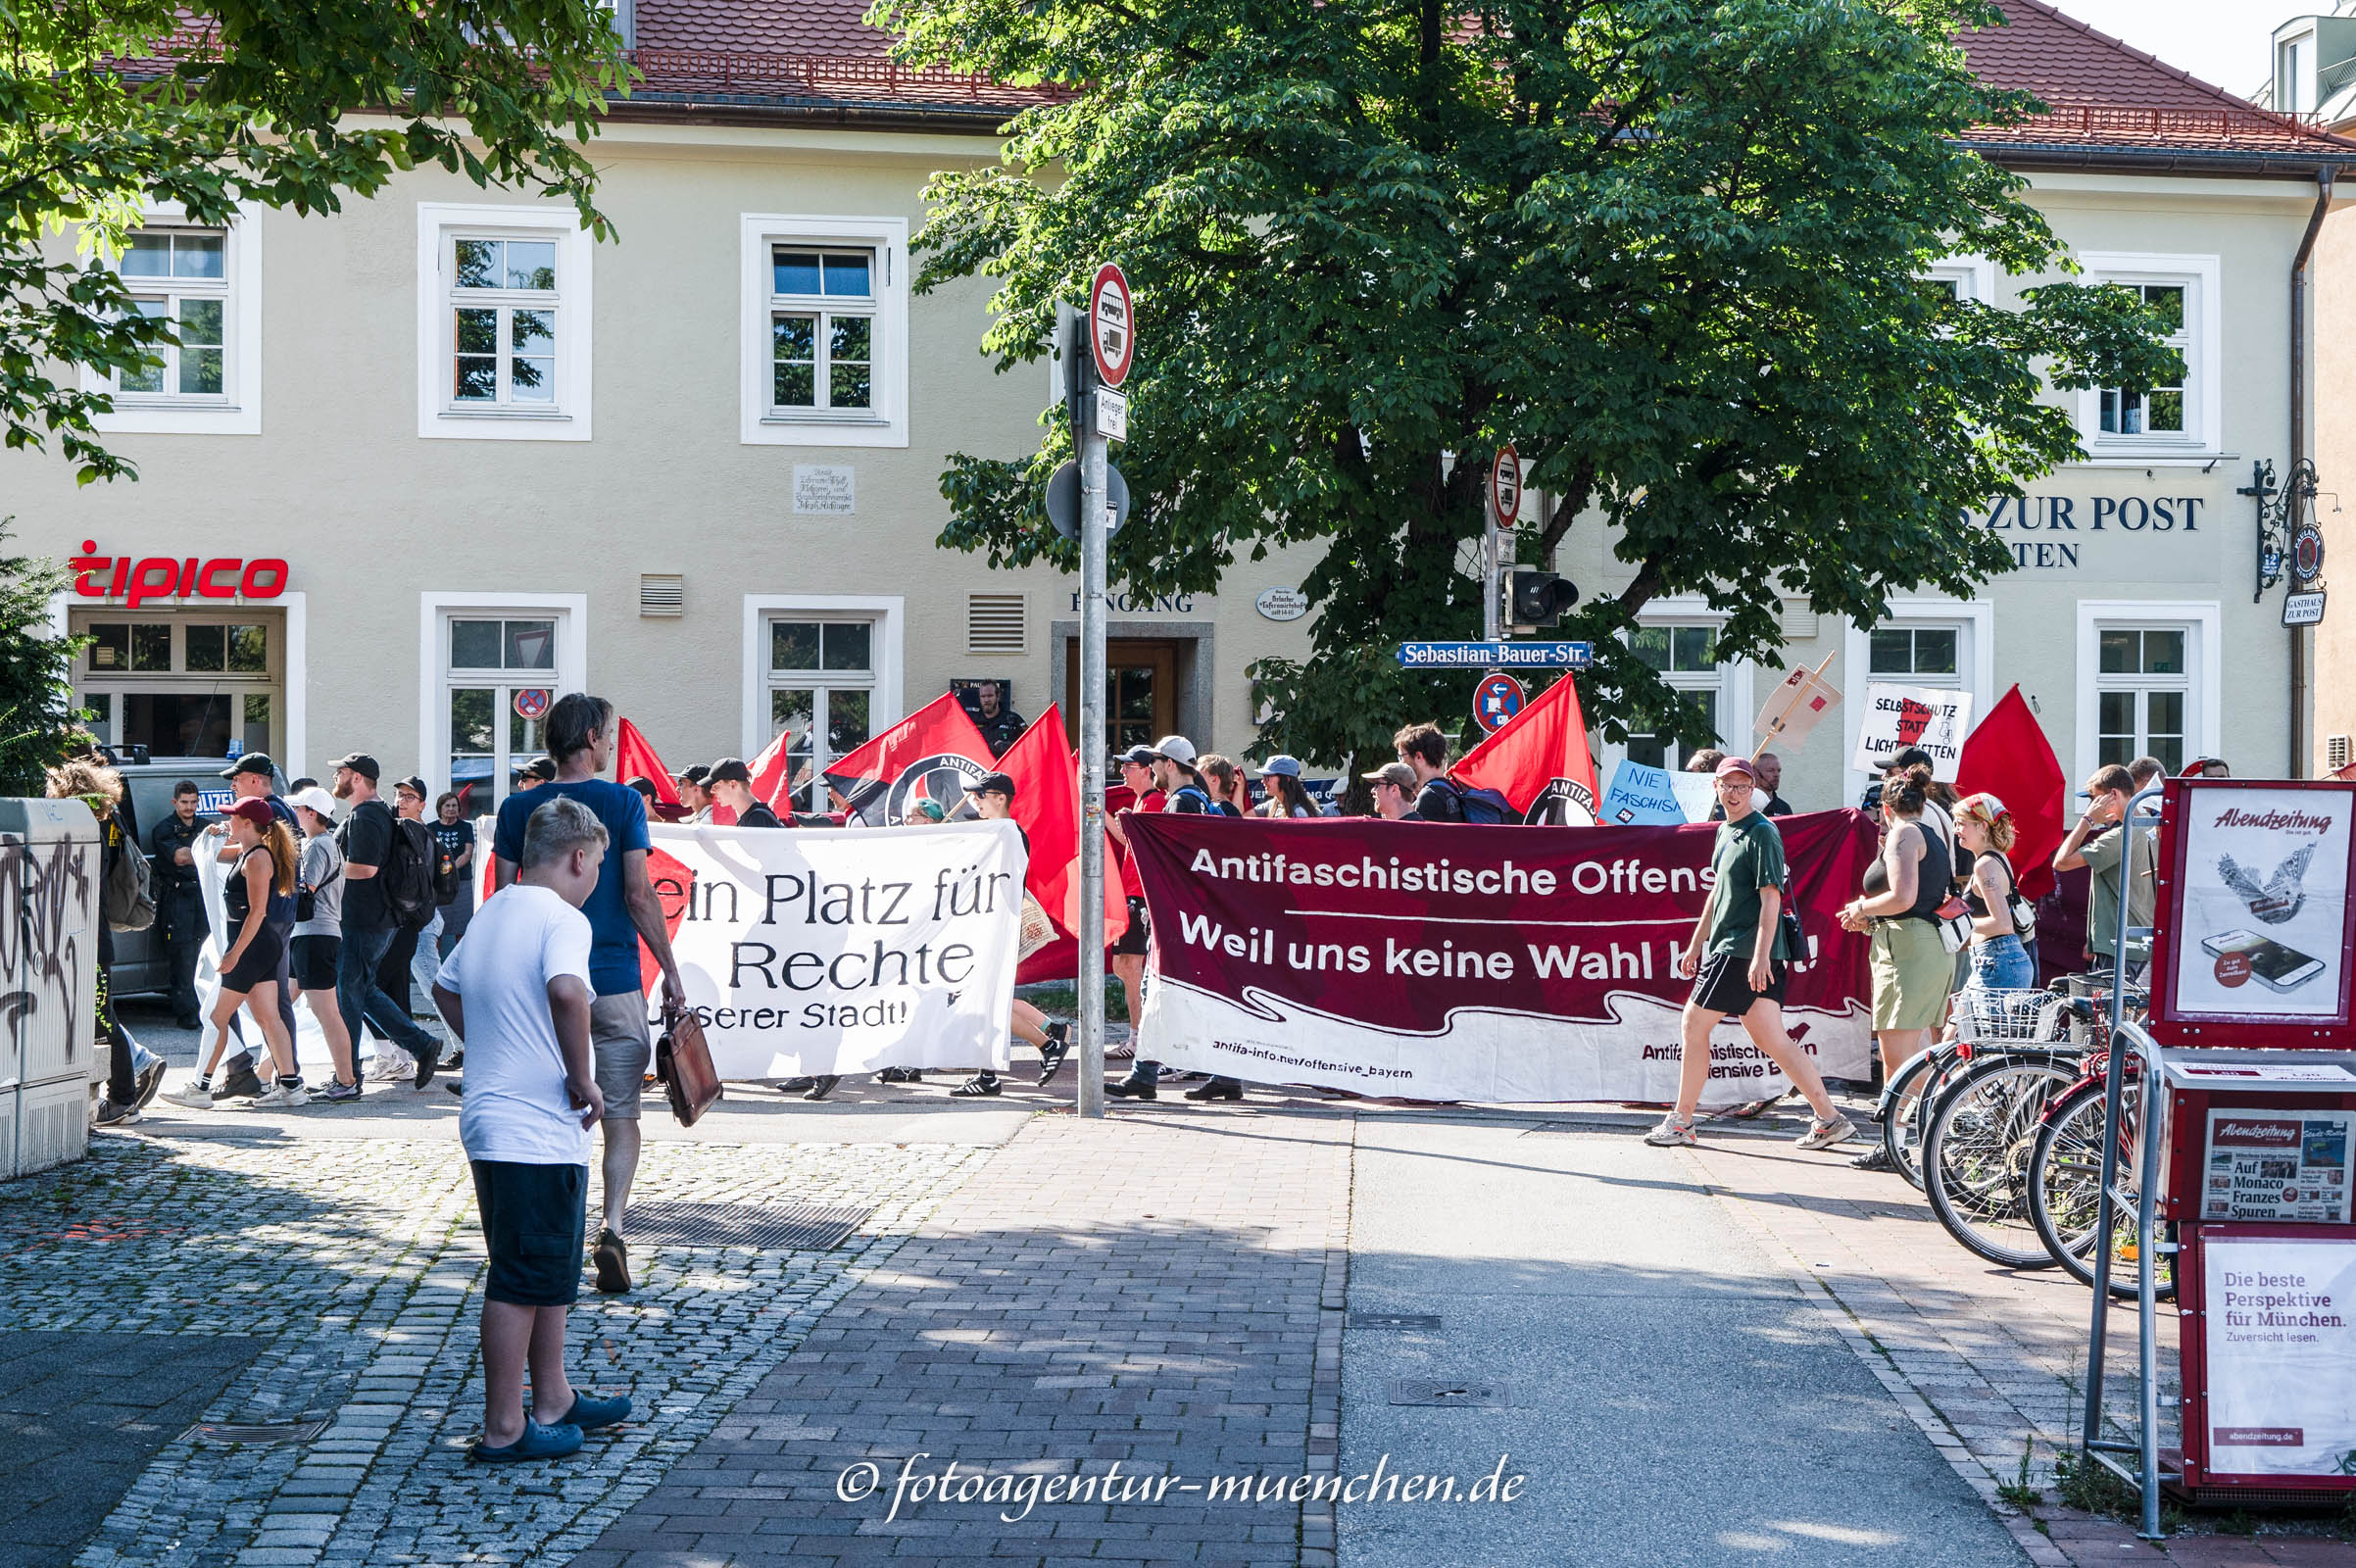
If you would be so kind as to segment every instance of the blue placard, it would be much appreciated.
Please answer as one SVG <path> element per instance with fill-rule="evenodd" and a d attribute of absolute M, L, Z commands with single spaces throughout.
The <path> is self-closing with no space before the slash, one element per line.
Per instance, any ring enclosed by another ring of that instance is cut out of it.
<path fill-rule="evenodd" d="M 1614 774 L 1597 813 L 1598 825 L 1609 826 L 1683 824 L 1687 819 L 1675 792 L 1672 774 L 1668 770 L 1624 760 Z"/>
<path fill-rule="evenodd" d="M 1410 668 L 1489 669 L 1541 668 L 1587 668 L 1592 662 L 1593 645 L 1585 641 L 1536 642 L 1416 642 L 1399 645 L 1396 656 L 1400 665 Z"/>

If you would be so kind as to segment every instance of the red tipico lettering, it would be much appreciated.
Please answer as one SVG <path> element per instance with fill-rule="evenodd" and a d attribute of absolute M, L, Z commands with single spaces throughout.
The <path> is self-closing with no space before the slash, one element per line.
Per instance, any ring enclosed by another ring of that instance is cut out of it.
<path fill-rule="evenodd" d="M 134 609 L 146 600 L 171 597 L 178 577 L 177 563 L 168 558 L 148 558 L 139 562 L 133 570 L 125 597 L 127 606 Z"/>
<path fill-rule="evenodd" d="M 283 596 L 290 576 L 288 563 L 281 558 L 152 558 L 99 556 L 95 540 L 83 540 L 81 554 L 68 561 L 74 577 L 73 590 L 80 597 L 98 599 L 121 598 L 131 608 L 151 600 L 197 597 L 212 599 L 270 599 Z M 101 580 L 111 566 L 111 575 Z"/>
<path fill-rule="evenodd" d="M 288 575 L 287 562 L 279 559 L 258 559 L 247 564 L 241 576 L 240 589 L 245 597 L 251 599 L 275 598 L 284 592 Z M 263 580 L 267 575 L 267 586 Z"/>

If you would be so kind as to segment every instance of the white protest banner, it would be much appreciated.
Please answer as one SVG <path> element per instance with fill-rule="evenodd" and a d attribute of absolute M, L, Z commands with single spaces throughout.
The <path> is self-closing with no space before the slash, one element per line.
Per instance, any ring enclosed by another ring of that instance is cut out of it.
<path fill-rule="evenodd" d="M 2181 878 L 2172 893 L 2170 1017 L 2348 1022 L 2349 870 L 2356 793 L 2337 786 L 2275 786 L 2237 781 L 2184 787 L 2180 814 L 2184 836 Z"/>
<path fill-rule="evenodd" d="M 2345 1240 L 2213 1235 L 2202 1246 L 2204 1310 L 2201 1317 L 2206 1377 L 2207 1469 L 2210 1475 L 2342 1476 L 2345 1455 L 2356 1450 L 2356 1315 L 2348 1304 L 2356 1296 L 2356 1246 Z"/>
<path fill-rule="evenodd" d="M 1877 773 L 1883 757 L 1903 747 L 1918 746 L 1932 757 L 1935 779 L 1952 781 L 1955 777 L 1964 740 L 1970 728 L 1973 699 L 1969 692 L 1945 688 L 1918 688 L 1875 683 L 1868 686 L 1852 766 L 1863 773 Z"/>
<path fill-rule="evenodd" d="M 1013 822 L 974 821 L 917 828 L 757 829 L 652 824 L 649 871 L 688 994 L 721 1078 L 748 1079 L 869 1071 L 887 1066 L 1005 1068 L 1023 902 L 1025 851 Z M 649 975 L 649 1010 L 660 1010 L 660 980 Z"/>
<path fill-rule="evenodd" d="M 1667 775 L 1669 784 L 1686 823 L 1708 822 L 1711 813 L 1719 805 L 1715 790 L 1714 774 L 1681 771 Z"/>

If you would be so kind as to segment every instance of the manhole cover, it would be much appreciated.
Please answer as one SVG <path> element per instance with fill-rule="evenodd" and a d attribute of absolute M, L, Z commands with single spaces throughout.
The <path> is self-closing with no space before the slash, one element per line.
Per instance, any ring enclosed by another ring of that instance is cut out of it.
<path fill-rule="evenodd" d="M 324 1419 L 295 1423 L 259 1424 L 198 1423 L 182 1434 L 182 1441 L 242 1445 L 306 1444 L 325 1429 L 327 1423 Z"/>
<path fill-rule="evenodd" d="M 1348 1326 L 1354 1329 L 1392 1330 L 1435 1332 L 1441 1330 L 1442 1320 L 1438 1315 L 1431 1314 L 1357 1312 L 1349 1315 Z"/>
<path fill-rule="evenodd" d="M 740 1247 L 779 1250 L 827 1250 L 840 1245 L 874 1211 L 873 1207 L 844 1207 L 679 1201 L 650 1201 L 631 1205 L 628 1240 L 641 1246 Z"/>
<path fill-rule="evenodd" d="M 1397 1379 L 1392 1383 L 1389 1402 L 1396 1405 L 1504 1407 L 1510 1404 L 1505 1386 L 1494 1382 L 1471 1380 Z"/>

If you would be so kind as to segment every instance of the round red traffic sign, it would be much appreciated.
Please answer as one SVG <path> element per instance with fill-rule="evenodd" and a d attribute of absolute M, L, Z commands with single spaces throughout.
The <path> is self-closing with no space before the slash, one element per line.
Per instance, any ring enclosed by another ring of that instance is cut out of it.
<path fill-rule="evenodd" d="M 1518 680 L 1504 672 L 1490 672 L 1477 687 L 1474 700 L 1474 716 L 1486 731 L 1494 733 L 1519 712 L 1526 703 L 1526 690 Z"/>
<path fill-rule="evenodd" d="M 547 688 L 523 688 L 515 691 L 513 700 L 513 707 L 516 716 L 527 721 L 539 719 L 547 713 L 552 704 L 554 694 Z"/>
<path fill-rule="evenodd" d="M 1134 362 L 1135 344 L 1132 301 L 1125 275 L 1118 267 L 1107 263 L 1099 269 L 1092 285 L 1089 315 L 1090 347 L 1099 377 L 1105 386 L 1118 388 L 1125 380 Z"/>
<path fill-rule="evenodd" d="M 2294 574 L 2302 583 L 2311 581 L 2321 573 L 2324 557 L 2324 541 L 2321 529 L 2310 525 L 2299 529 L 2294 539 L 2292 550 L 2292 564 Z"/>
<path fill-rule="evenodd" d="M 1511 529 L 1517 516 L 1522 489 L 1522 479 L 1518 454 L 1509 444 L 1499 448 L 1494 460 L 1490 477 L 1490 498 L 1498 526 Z"/>

